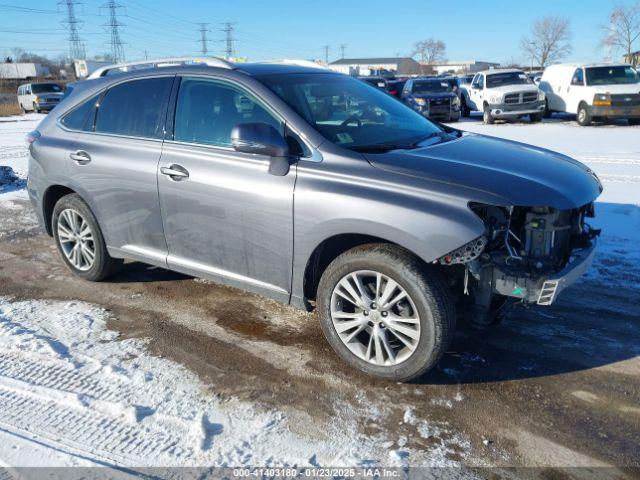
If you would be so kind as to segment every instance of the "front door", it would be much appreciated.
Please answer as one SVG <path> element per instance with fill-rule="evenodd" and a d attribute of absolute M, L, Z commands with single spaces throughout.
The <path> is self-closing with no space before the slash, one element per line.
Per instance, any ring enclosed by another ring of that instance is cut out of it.
<path fill-rule="evenodd" d="M 295 167 L 285 177 L 268 174 L 268 157 L 239 153 L 231 147 L 230 133 L 235 125 L 246 122 L 266 122 L 284 133 L 284 123 L 260 101 L 243 89 L 229 82 L 203 77 L 186 77 L 181 80 L 176 100 L 173 139 L 164 143 L 158 175 L 160 200 L 169 255 L 168 264 L 170 268 L 220 281 L 287 301 L 290 288 L 293 246 L 293 193 L 295 178 Z"/>
<path fill-rule="evenodd" d="M 584 71 L 582 68 L 578 68 L 574 73 L 571 83 L 567 88 L 567 92 L 565 96 L 566 100 L 566 111 L 570 113 L 576 113 L 580 102 L 582 100 L 585 87 Z"/>

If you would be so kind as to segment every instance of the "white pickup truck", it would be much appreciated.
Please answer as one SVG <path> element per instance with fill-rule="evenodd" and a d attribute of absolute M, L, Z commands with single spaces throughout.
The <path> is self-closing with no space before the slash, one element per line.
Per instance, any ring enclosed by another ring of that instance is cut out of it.
<path fill-rule="evenodd" d="M 476 73 L 471 83 L 461 86 L 461 115 L 468 117 L 471 111 L 478 111 L 483 112 L 484 124 L 491 124 L 496 119 L 518 118 L 529 115 L 531 122 L 538 122 L 543 119 L 545 108 L 545 95 L 529 78 L 522 70 L 512 69 L 495 69 Z"/>

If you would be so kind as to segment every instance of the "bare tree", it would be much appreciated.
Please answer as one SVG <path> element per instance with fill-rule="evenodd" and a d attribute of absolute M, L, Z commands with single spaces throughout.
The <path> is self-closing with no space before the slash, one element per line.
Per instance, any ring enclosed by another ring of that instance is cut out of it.
<path fill-rule="evenodd" d="M 548 15 L 536 21 L 532 27 L 530 34 L 521 39 L 521 49 L 526 56 L 534 63 L 543 68 L 566 57 L 573 50 L 570 43 L 571 35 L 569 20 L 562 17 Z"/>
<path fill-rule="evenodd" d="M 628 57 L 632 52 L 634 43 L 640 38 L 640 1 L 632 5 L 625 6 L 621 5 L 614 7 L 609 16 L 609 26 L 607 29 L 607 34 L 602 42 L 605 46 L 622 50 Z"/>
<path fill-rule="evenodd" d="M 432 65 L 436 63 L 446 61 L 446 45 L 443 41 L 430 38 L 429 39 L 421 41 L 415 43 L 414 48 L 413 55 L 418 55 L 420 63 L 426 65 Z"/>

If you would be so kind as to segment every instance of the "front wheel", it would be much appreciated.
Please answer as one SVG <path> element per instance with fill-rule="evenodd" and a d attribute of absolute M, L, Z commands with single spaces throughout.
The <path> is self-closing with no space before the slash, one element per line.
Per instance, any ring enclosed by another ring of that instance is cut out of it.
<path fill-rule="evenodd" d="M 434 367 L 441 358 L 449 345 L 455 325 L 454 307 L 448 290 L 438 271 L 427 267 L 405 250 L 386 244 L 372 244 L 354 248 L 337 257 L 323 273 L 318 289 L 317 301 L 319 319 L 325 336 L 332 347 L 344 361 L 361 371 L 378 378 L 407 381 L 418 377 Z"/>
<path fill-rule="evenodd" d="M 483 113 L 483 120 L 485 125 L 494 124 L 495 120 L 491 112 L 491 110 L 489 106 L 485 106 Z"/>
<path fill-rule="evenodd" d="M 464 96 L 461 96 L 461 116 L 465 118 L 471 117 L 470 116 L 471 111 L 467 104 Z"/>
<path fill-rule="evenodd" d="M 582 103 L 578 108 L 577 117 L 577 123 L 581 126 L 587 126 L 591 124 L 592 120 L 591 114 L 589 113 L 588 108 L 586 104 Z"/>
<path fill-rule="evenodd" d="M 61 198 L 54 207 L 52 222 L 52 228 L 58 249 L 67 267 L 76 275 L 90 281 L 100 281 L 110 276 L 118 270 L 122 264 L 122 260 L 112 258 L 108 253 L 102 233 L 94 216 L 87 204 L 76 194 L 71 194 Z"/>
<path fill-rule="evenodd" d="M 545 113 L 537 113 L 533 114 L 530 114 L 530 121 L 533 123 L 538 123 L 542 121 L 544 114 Z"/>

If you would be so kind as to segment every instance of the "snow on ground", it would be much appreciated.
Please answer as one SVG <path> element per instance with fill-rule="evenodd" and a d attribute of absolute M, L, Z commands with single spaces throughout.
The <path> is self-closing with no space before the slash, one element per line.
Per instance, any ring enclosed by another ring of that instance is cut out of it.
<path fill-rule="evenodd" d="M 381 439 L 336 436 L 330 441 L 319 442 L 290 433 L 285 415 L 276 411 L 261 411 L 252 405 L 231 399 L 221 399 L 204 387 L 193 373 L 173 361 L 152 356 L 147 352 L 144 341 L 137 339 L 120 340 L 117 333 L 104 328 L 108 314 L 102 308 L 80 302 L 34 300 L 17 302 L 0 296 L 0 464 L 16 466 L 82 466 L 95 465 L 152 466 L 218 466 L 285 465 L 309 466 L 316 463 L 332 465 L 358 465 L 364 460 L 396 464 L 397 452 L 386 453 L 377 443 Z M 441 465 L 439 456 L 434 455 L 435 465 Z"/>

